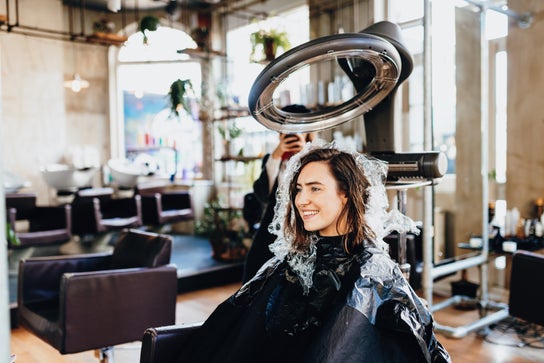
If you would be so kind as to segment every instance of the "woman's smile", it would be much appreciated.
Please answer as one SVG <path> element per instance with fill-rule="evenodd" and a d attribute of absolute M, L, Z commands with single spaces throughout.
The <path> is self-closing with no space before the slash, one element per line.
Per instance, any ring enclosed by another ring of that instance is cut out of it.
<path fill-rule="evenodd" d="M 304 219 L 311 218 L 311 217 L 316 215 L 320 212 L 316 210 L 302 210 L 301 213 Z"/>

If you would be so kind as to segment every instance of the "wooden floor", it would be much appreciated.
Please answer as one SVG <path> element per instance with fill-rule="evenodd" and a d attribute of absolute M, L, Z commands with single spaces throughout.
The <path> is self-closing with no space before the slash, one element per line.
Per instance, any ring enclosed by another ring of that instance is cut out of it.
<path fill-rule="evenodd" d="M 501 363 L 544 362 L 544 350 L 530 347 L 519 348 L 489 343 L 475 333 L 471 333 L 461 339 L 449 338 L 437 334 L 439 341 L 443 344 L 450 354 L 453 362 L 472 363 Z M 21 328 L 12 330 L 11 339 L 11 345 L 12 353 L 16 355 L 16 363 L 97 363 L 94 352 L 87 352 L 62 356 L 52 348 Z M 224 286 L 180 294 L 177 300 L 177 323 L 195 322 L 204 320 L 213 310 L 217 305 L 239 288 L 239 284 L 235 283 Z M 469 323 L 479 318 L 476 310 L 465 311 L 452 308 L 447 308 L 436 312 L 434 316 L 436 321 L 443 325 L 455 327 Z M 139 359 L 140 344 L 136 342 L 115 347 L 114 358 L 115 363 L 137 363 Z"/>

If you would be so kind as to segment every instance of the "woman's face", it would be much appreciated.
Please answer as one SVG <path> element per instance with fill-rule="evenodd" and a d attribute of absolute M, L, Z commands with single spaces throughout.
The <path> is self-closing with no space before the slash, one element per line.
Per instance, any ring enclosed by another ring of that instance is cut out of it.
<path fill-rule="evenodd" d="M 308 231 L 316 231 L 322 236 L 333 236 L 345 234 L 347 231 L 345 220 L 338 224 L 339 217 L 342 210 L 347 201 L 346 195 L 338 189 L 337 182 L 330 171 L 329 166 L 324 162 L 310 162 L 302 168 L 297 180 L 297 192 L 295 198 L 295 206 L 304 224 L 304 228 Z"/>

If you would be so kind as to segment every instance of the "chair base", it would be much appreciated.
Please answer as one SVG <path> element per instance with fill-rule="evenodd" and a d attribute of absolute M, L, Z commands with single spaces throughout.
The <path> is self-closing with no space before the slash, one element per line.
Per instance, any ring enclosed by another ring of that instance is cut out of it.
<path fill-rule="evenodd" d="M 96 352 L 95 353 L 95 357 L 99 359 L 100 363 L 112 363 L 114 362 L 113 353 L 113 347 L 105 347 L 94 351 Z"/>

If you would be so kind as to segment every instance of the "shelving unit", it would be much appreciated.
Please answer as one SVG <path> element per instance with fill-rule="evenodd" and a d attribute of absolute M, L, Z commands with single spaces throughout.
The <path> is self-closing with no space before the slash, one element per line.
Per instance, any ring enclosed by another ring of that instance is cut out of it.
<path fill-rule="evenodd" d="M 246 108 L 219 109 L 213 122 L 215 126 L 214 135 L 214 170 L 217 199 L 221 207 L 239 209 L 243 207 L 243 196 L 252 191 L 253 182 L 260 174 L 260 161 L 265 153 L 269 152 L 277 138 L 276 133 L 257 123 L 249 114 Z M 228 131 L 226 138 L 222 138 L 217 129 L 220 124 L 226 130 L 234 124 L 242 130 L 242 134 L 234 139 L 228 139 Z"/>

